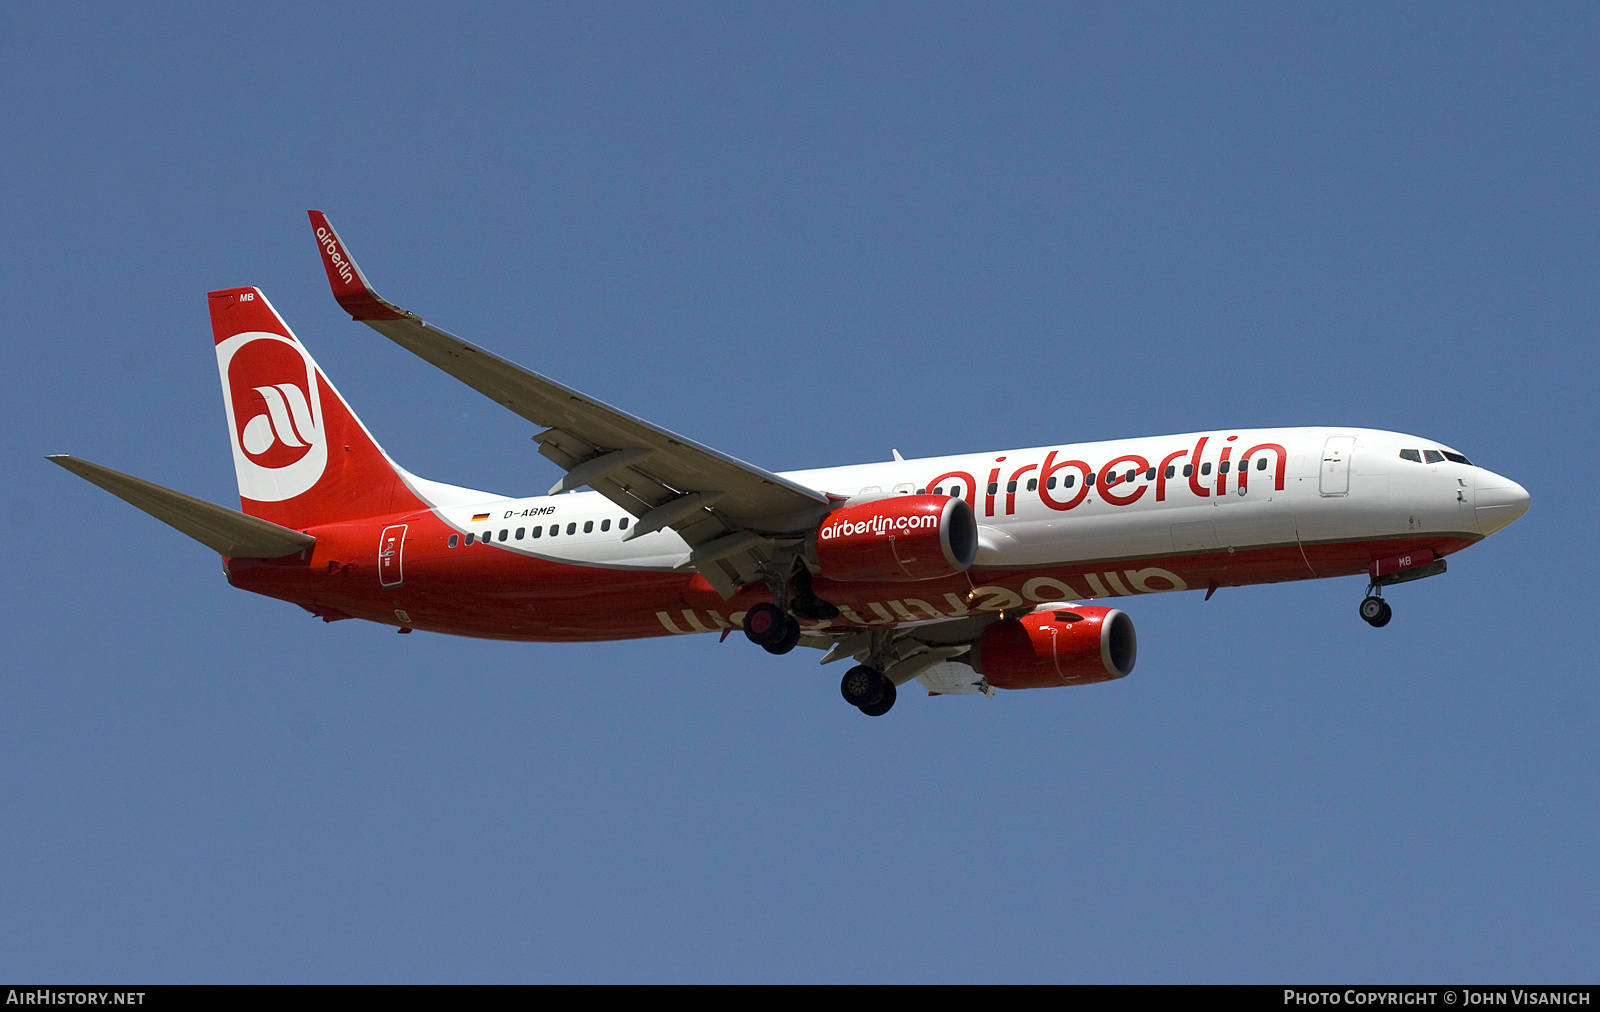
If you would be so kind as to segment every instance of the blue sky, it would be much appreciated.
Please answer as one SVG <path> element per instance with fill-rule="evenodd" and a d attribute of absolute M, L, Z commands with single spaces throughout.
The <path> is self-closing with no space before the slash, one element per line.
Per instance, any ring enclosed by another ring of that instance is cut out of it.
<path fill-rule="evenodd" d="M 1600 695 L 1595 676 L 1594 406 L 1600 17 L 1590 5 L 1358 5 L 275 5 L 271 10 L 16 4 L 0 16 L 0 286 L 7 368 L 0 371 L 0 630 L 0 978 L 87 981 L 1592 981 L 1600 952 Z M 1532 512 L 1431 580 L 1395 589 L 1389 628 L 1359 622 L 1359 578 L 1130 601 L 1141 642 L 1138 671 L 1114 685 L 957 699 L 905 695 L 889 717 L 866 720 L 837 698 L 837 669 L 706 637 L 583 646 L 484 643 L 315 620 L 292 606 L 228 589 L 213 554 L 41 459 L 66 451 L 229 505 L 236 501 L 203 293 L 260 285 L 391 454 L 419 475 L 509 494 L 537 493 L 555 480 L 526 423 L 345 318 L 330 298 L 303 213 L 326 209 L 381 292 L 430 321 L 642 416 L 773 469 L 1222 427 L 1332 423 L 1411 431 L 1453 446 L 1531 490 Z"/>

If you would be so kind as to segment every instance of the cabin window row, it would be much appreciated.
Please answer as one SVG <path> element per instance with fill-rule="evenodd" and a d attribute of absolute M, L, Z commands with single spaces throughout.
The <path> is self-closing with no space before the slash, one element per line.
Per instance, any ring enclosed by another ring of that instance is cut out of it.
<path fill-rule="evenodd" d="M 1139 469 L 1131 469 L 1121 474 L 1113 473 L 1107 476 L 1107 486 L 1136 480 L 1140 473 Z M 933 494 L 960 497 L 963 487 L 960 483 L 947 486 L 938 486 L 933 489 Z M 1076 485 L 1078 476 L 1073 472 L 1060 479 L 1060 487 L 1070 489 Z M 1265 470 L 1268 465 L 1268 457 L 1255 458 L 1256 470 Z M 1158 470 L 1152 467 L 1144 470 L 1143 475 L 1146 480 L 1155 480 Z M 1217 468 L 1220 474 L 1230 473 L 1232 462 L 1222 461 Z M 1165 470 L 1165 478 L 1174 479 L 1178 473 L 1176 466 L 1168 465 Z M 1200 475 L 1205 476 L 1212 474 L 1212 463 L 1206 462 L 1200 466 Z M 999 494 L 999 482 L 990 482 L 987 487 L 987 495 Z M 1052 490 L 1058 487 L 1058 478 L 1052 475 L 1045 483 L 1046 489 Z M 1181 475 L 1188 478 L 1194 474 L 1193 464 L 1184 464 Z M 1084 477 L 1084 485 L 1092 487 L 1096 482 L 1096 474 L 1090 473 Z M 1006 483 L 1006 493 L 1015 493 L 1018 489 L 1018 482 L 1013 480 Z M 1037 491 L 1038 479 L 1027 479 L 1026 491 Z M 1249 459 L 1238 461 L 1238 470 L 1247 470 L 1250 464 Z"/>
<path fill-rule="evenodd" d="M 536 526 L 530 529 L 518 527 L 513 533 L 510 529 L 500 529 L 496 538 L 496 531 L 468 532 L 463 535 L 451 534 L 447 540 L 447 547 L 469 546 L 477 542 L 488 543 L 512 540 L 520 541 L 526 538 L 537 539 L 546 536 L 546 527 Z M 553 524 L 548 527 L 548 537 L 561 536 L 562 524 Z M 583 521 L 583 533 L 587 534 L 595 532 L 596 521 Z M 599 522 L 599 531 L 610 532 L 613 520 L 607 518 Z M 570 536 L 577 533 L 578 522 L 570 522 L 565 525 L 565 533 Z M 617 521 L 617 529 L 622 532 L 627 529 L 631 518 L 625 517 Z"/>

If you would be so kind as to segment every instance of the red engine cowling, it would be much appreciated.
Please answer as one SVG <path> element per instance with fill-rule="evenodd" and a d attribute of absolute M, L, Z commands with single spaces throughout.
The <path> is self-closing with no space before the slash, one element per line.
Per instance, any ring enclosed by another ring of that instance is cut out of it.
<path fill-rule="evenodd" d="M 974 653 L 975 669 L 995 688 L 1018 689 L 1086 684 L 1122 678 L 1132 671 L 1136 657 L 1136 637 L 1131 619 L 1117 608 L 1075 607 L 1043 610 L 1018 619 L 1004 619 L 986 627 Z"/>
<path fill-rule="evenodd" d="M 978 545 L 976 519 L 970 506 L 961 498 L 925 494 L 895 496 L 835 510 L 822 521 L 813 538 L 813 550 L 821 575 L 839 581 L 920 581 L 950 576 L 970 568 L 975 558 Z"/>

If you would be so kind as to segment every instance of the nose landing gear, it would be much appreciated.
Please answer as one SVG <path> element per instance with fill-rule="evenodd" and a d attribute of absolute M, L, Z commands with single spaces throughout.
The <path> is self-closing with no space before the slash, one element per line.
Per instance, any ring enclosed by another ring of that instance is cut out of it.
<path fill-rule="evenodd" d="M 1359 612 L 1363 620 L 1373 627 L 1382 627 L 1388 624 L 1392 616 L 1392 608 L 1380 597 L 1370 593 L 1360 602 Z"/>

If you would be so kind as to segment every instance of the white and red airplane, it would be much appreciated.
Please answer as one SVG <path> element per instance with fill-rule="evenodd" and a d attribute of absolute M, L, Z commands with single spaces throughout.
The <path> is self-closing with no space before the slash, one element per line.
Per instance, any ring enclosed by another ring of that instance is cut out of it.
<path fill-rule="evenodd" d="M 847 701 L 874 717 L 890 710 L 898 687 L 916 678 L 932 695 L 1098 683 L 1128 675 L 1137 656 L 1133 623 L 1122 610 L 1083 602 L 1147 594 L 1367 574 L 1370 583 L 1359 613 L 1375 627 L 1391 619 L 1382 587 L 1445 572 L 1445 558 L 1510 524 L 1528 509 L 1528 492 L 1450 448 L 1417 436 L 1351 427 L 1227 430 L 1009 450 L 774 474 L 619 411 L 430 326 L 376 295 L 321 211 L 310 219 L 335 298 L 349 315 L 537 425 L 539 452 L 566 472 L 545 496 L 508 498 L 418 478 L 387 457 L 258 288 L 208 293 L 242 513 L 68 456 L 49 458 L 221 553 L 231 585 L 297 604 L 327 622 L 350 618 L 442 633 L 528 641 L 589 641 L 740 630 L 774 655 L 802 644 L 827 651 L 821 661 L 854 660 L 840 686 Z"/>

